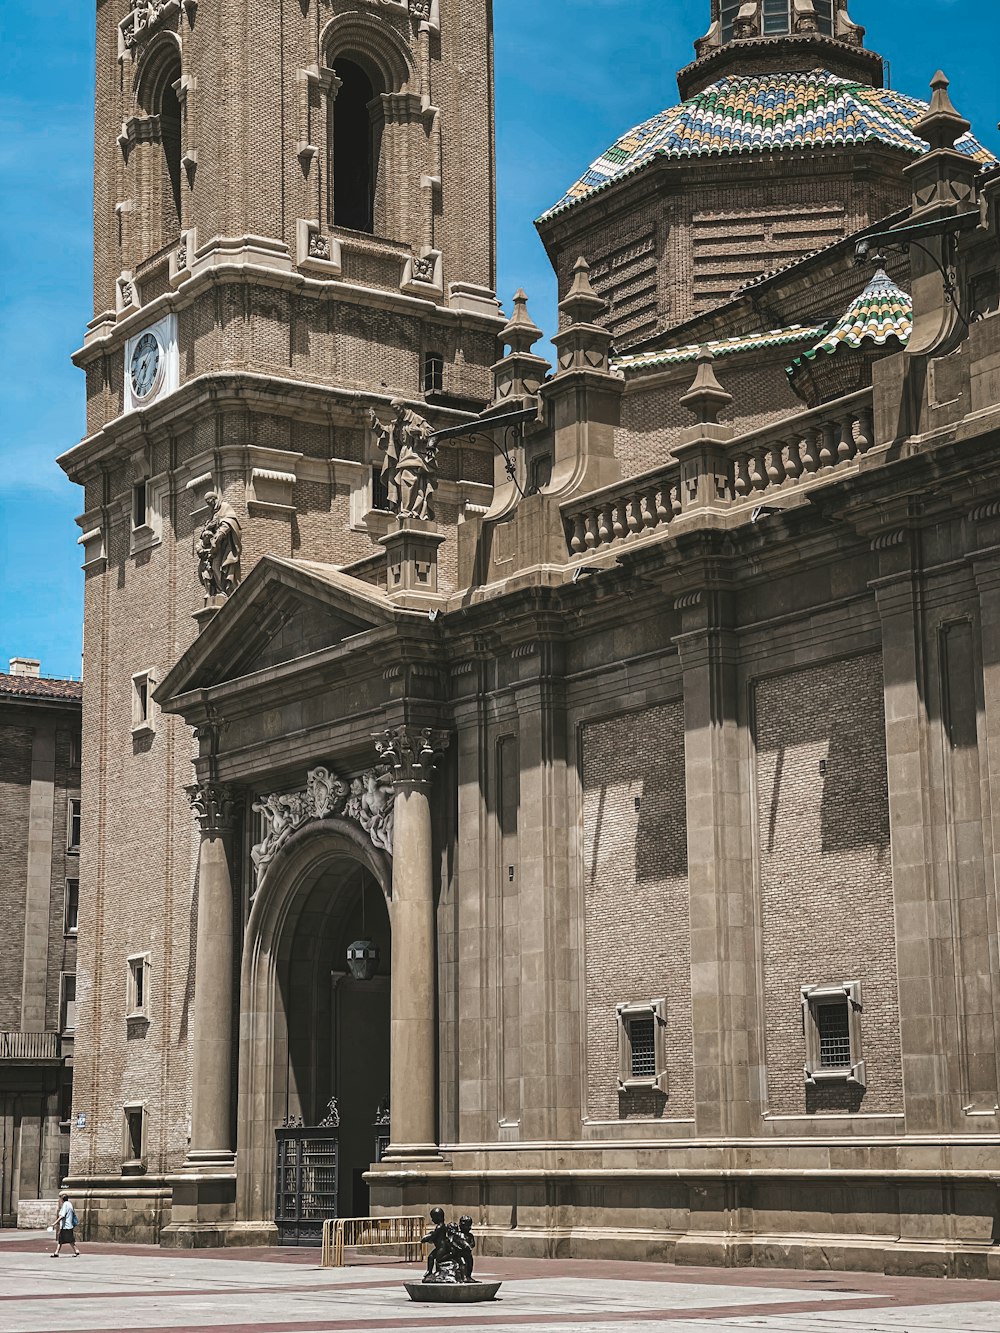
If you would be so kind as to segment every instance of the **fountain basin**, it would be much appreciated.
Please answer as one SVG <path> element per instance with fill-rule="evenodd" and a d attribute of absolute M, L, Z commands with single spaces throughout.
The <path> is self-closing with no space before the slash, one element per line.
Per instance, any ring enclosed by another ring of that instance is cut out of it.
<path fill-rule="evenodd" d="M 450 1303 L 463 1304 L 495 1300 L 502 1282 L 440 1283 L 407 1282 L 404 1286 L 411 1300 L 417 1302 Z"/>

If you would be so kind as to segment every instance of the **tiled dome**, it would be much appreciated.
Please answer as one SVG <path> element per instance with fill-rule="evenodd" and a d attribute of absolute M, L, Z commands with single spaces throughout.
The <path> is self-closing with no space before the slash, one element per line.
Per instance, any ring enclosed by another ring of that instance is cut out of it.
<path fill-rule="evenodd" d="M 821 148 L 852 144 L 879 143 L 917 155 L 927 150 L 927 144 L 912 129 L 928 109 L 927 103 L 890 89 L 875 88 L 819 70 L 809 73 L 767 73 L 723 78 L 684 102 L 661 113 L 628 132 L 606 151 L 543 217 L 550 218 L 660 157 L 677 159 L 800 148 Z M 957 141 L 955 149 L 987 165 L 995 162 L 991 154 L 969 133 Z"/>
<path fill-rule="evenodd" d="M 816 344 L 795 358 L 787 370 L 793 391 L 811 406 L 871 384 L 871 361 L 906 347 L 912 332 L 912 297 L 890 278 L 884 269 L 879 269 L 863 291 L 852 303 L 845 313 Z"/>

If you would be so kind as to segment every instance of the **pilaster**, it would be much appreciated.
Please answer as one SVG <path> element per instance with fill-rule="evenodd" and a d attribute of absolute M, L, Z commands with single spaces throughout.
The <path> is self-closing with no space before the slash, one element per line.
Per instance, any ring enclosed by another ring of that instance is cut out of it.
<path fill-rule="evenodd" d="M 684 684 L 687 850 L 691 921 L 691 960 L 696 1127 L 699 1135 L 740 1135 L 752 1132 L 751 1035 L 754 1025 L 753 919 L 745 745 L 740 727 L 738 645 L 726 595 L 706 590 L 678 598 L 685 631 L 674 639 L 680 656 Z"/>

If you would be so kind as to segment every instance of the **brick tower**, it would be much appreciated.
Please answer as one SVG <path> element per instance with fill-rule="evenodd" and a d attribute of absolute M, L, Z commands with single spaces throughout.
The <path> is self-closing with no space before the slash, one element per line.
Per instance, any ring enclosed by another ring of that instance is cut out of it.
<path fill-rule="evenodd" d="M 185 786 L 191 782 L 192 734 L 156 708 L 153 690 L 211 614 L 197 580 L 195 549 L 213 491 L 241 533 L 243 577 L 263 554 L 354 567 L 386 558 L 378 542 L 390 520 L 381 507 L 368 418 L 399 397 L 439 428 L 459 424 L 490 399 L 499 311 L 496 300 L 491 0 L 306 0 L 263 7 L 244 0 L 111 0 L 97 7 L 95 314 L 75 362 L 87 373 L 88 436 L 60 461 L 86 494 L 81 524 L 85 572 L 84 843 L 77 1069 L 70 1173 L 92 1219 L 92 1234 L 153 1239 L 170 1216 L 173 1183 L 187 1156 L 191 1109 L 190 1011 L 197 972 L 195 826 Z M 445 588 L 454 568 L 454 529 L 466 504 L 484 499 L 493 461 L 481 448 L 442 449 L 437 520 L 445 536 L 440 577 Z"/>

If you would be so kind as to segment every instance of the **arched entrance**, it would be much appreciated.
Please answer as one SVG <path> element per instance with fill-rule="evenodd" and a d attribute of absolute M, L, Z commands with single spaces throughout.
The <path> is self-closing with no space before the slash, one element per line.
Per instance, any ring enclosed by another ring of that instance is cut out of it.
<path fill-rule="evenodd" d="M 356 1216 L 367 1214 L 368 1198 L 362 1175 L 377 1157 L 378 1115 L 389 1095 L 391 937 L 387 903 L 390 881 L 389 862 L 349 820 L 327 819 L 305 827 L 291 837 L 271 863 L 257 893 L 247 928 L 241 983 L 240 1054 L 237 1149 L 238 1211 L 244 1221 L 269 1221 L 279 1217 L 279 1238 L 298 1243 L 317 1238 L 322 1215 Z M 364 936 L 374 942 L 380 957 L 371 980 L 356 980 L 347 969 L 348 945 Z M 330 1100 L 336 1098 L 341 1122 L 336 1132 L 310 1133 L 327 1119 Z M 334 1182 L 332 1139 L 337 1138 L 340 1165 Z M 281 1142 L 280 1202 L 276 1149 Z"/>

